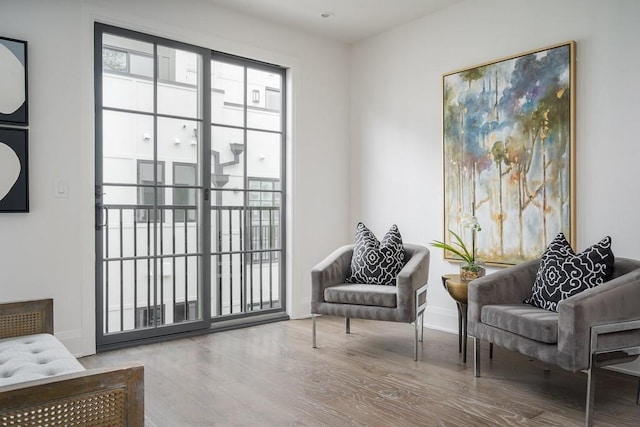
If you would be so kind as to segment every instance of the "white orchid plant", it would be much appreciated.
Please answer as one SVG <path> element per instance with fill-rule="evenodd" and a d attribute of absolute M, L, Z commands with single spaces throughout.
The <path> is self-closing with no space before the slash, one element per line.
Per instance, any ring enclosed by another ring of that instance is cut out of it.
<path fill-rule="evenodd" d="M 475 241 L 476 233 L 482 230 L 480 225 L 476 217 L 471 215 L 467 215 L 460 221 L 463 228 L 472 230 L 472 247 L 470 251 L 467 248 L 461 236 L 450 229 L 449 230 L 454 239 L 452 243 L 448 243 L 436 240 L 430 243 L 433 246 L 450 252 L 456 255 L 466 262 L 468 265 L 473 266 L 476 264 L 476 252 Z"/>

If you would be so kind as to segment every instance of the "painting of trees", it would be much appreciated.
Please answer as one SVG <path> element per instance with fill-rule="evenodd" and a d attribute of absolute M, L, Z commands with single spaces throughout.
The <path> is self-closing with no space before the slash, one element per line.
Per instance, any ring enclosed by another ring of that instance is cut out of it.
<path fill-rule="evenodd" d="M 443 116 L 445 231 L 450 229 L 464 236 L 463 218 L 475 215 L 483 230 L 477 237 L 478 257 L 488 263 L 501 264 L 515 264 L 539 256 L 550 241 L 561 231 L 575 244 L 574 222 L 574 107 L 575 43 L 570 42 L 449 74 L 443 76 Z M 444 232 L 446 240 L 451 233 Z"/>

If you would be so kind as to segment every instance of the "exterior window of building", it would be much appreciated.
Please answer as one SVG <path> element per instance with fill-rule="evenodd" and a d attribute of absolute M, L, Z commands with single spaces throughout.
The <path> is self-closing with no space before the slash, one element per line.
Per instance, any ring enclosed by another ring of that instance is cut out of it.
<path fill-rule="evenodd" d="M 249 178 L 249 205 L 251 212 L 251 249 L 255 251 L 279 248 L 279 225 L 280 221 L 279 214 L 279 210 L 281 197 L 280 190 L 280 181 L 276 179 L 254 178 Z M 270 259 L 274 261 L 278 259 L 278 252 L 254 252 L 252 255 L 252 261 L 257 262 L 261 260 L 266 261 Z"/>
<path fill-rule="evenodd" d="M 186 217 L 187 222 L 195 222 L 197 217 L 196 194 L 196 178 L 197 168 L 195 164 L 173 162 L 173 181 L 175 187 L 173 191 L 173 204 L 179 207 L 174 210 L 174 222 L 184 222 Z M 184 209 L 178 208 L 184 205 Z"/>
<path fill-rule="evenodd" d="M 103 71 L 108 72 L 123 73 L 150 78 L 153 78 L 153 55 L 141 44 L 126 38 L 105 34 L 104 41 L 104 46 L 102 52 L 102 61 Z"/>
<path fill-rule="evenodd" d="M 260 103 L 260 91 L 256 89 L 252 90 L 252 101 L 255 105 L 256 104 Z"/>
<path fill-rule="evenodd" d="M 141 328 L 151 327 L 157 324 L 164 324 L 164 320 L 163 315 L 165 309 L 164 306 L 156 305 L 157 306 L 146 308 L 148 307 L 140 307 L 136 309 L 136 327 Z"/>
<path fill-rule="evenodd" d="M 188 301 L 187 303 L 183 302 L 179 303 L 176 303 L 174 310 L 174 314 L 173 323 L 183 322 L 183 321 L 197 318 L 197 301 Z"/>
<path fill-rule="evenodd" d="M 129 62 L 130 66 L 129 71 L 132 74 L 149 77 L 150 79 L 153 75 L 153 58 L 150 56 L 141 54 L 133 53 L 129 53 Z"/>
<path fill-rule="evenodd" d="M 137 167 L 137 181 L 140 186 L 138 189 L 138 206 L 136 218 L 137 222 L 152 222 L 156 219 L 154 204 L 156 196 L 156 192 L 154 172 L 153 168 L 154 162 L 145 160 L 138 160 Z M 164 162 L 155 162 L 157 165 L 157 179 L 159 185 L 164 185 Z M 156 204 L 159 206 L 164 205 L 164 189 L 158 189 L 157 194 L 158 199 Z M 162 222 L 164 222 L 164 213 L 163 216 Z"/>
<path fill-rule="evenodd" d="M 103 66 L 105 71 L 113 71 L 127 73 L 129 72 L 129 66 L 128 55 L 126 51 L 118 50 L 111 48 L 103 48 Z"/>
<path fill-rule="evenodd" d="M 270 110 L 279 111 L 281 110 L 281 106 L 282 96 L 281 91 L 277 89 L 267 87 L 265 90 L 265 108 Z"/>
<path fill-rule="evenodd" d="M 158 46 L 158 78 L 161 80 L 172 81 L 172 82 L 176 81 L 176 53 L 175 49 L 171 49 L 163 46 Z"/>

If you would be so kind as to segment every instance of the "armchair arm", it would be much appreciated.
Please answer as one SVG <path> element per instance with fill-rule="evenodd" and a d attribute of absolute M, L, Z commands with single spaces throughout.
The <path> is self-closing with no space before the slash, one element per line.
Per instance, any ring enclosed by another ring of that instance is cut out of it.
<path fill-rule="evenodd" d="M 640 308 L 637 303 L 640 299 L 640 268 L 561 301 L 558 306 L 559 319 L 558 340 L 559 351 L 569 358 L 570 363 L 575 371 L 589 368 L 590 335 L 592 326 L 623 321 L 640 319 Z M 640 336 L 636 331 L 635 343 L 640 346 Z M 602 340 L 603 346 L 607 346 L 607 340 Z M 599 350 L 606 350 L 599 345 Z M 626 332 L 627 336 L 634 332 Z"/>
<path fill-rule="evenodd" d="M 469 284 L 468 291 L 468 318 L 470 331 L 473 336 L 474 332 L 474 325 L 481 322 L 480 318 L 481 310 L 484 305 L 505 304 L 519 304 L 530 295 L 540 263 L 540 258 L 515 265 L 474 280 Z"/>
<path fill-rule="evenodd" d="M 311 312 L 315 314 L 315 305 L 324 302 L 324 289 L 337 284 L 344 283 L 349 274 L 350 270 L 351 261 L 354 245 L 346 245 L 337 249 L 314 267 L 311 272 L 312 291 L 311 300 L 312 304 Z"/>
<path fill-rule="evenodd" d="M 415 305 L 414 300 L 416 291 L 428 282 L 430 259 L 430 252 L 428 248 L 422 246 L 410 244 L 404 244 L 405 250 L 412 254 L 411 257 L 403 267 L 396 277 L 397 295 L 398 300 L 397 303 L 398 307 L 404 308 L 403 318 L 399 321 L 409 322 L 415 320 Z"/>

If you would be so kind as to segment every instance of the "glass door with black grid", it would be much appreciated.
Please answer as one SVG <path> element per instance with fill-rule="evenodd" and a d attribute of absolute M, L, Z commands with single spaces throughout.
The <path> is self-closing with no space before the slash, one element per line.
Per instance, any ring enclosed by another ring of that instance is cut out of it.
<path fill-rule="evenodd" d="M 207 51 L 123 30 L 96 25 L 96 32 L 96 62 L 96 134 L 97 280 L 99 284 L 97 340 L 99 348 L 118 343 L 203 328 L 209 326 L 206 284 L 208 258 L 201 234 L 208 221 L 203 209 L 204 187 L 201 179 L 206 165 L 203 161 L 204 73 Z"/>
<path fill-rule="evenodd" d="M 285 133 L 284 129 L 285 69 L 278 67 L 108 25 L 96 24 L 95 42 L 96 120 L 96 261 L 97 344 L 99 350 L 206 328 L 223 328 L 286 317 L 284 270 Z"/>
<path fill-rule="evenodd" d="M 214 321 L 249 315 L 254 313 L 283 312 L 285 306 L 283 205 L 285 142 L 283 106 L 285 75 L 283 69 L 265 64 L 261 64 L 214 52 L 211 60 L 212 118 L 211 143 L 212 160 L 211 213 L 211 244 L 212 310 Z"/>

